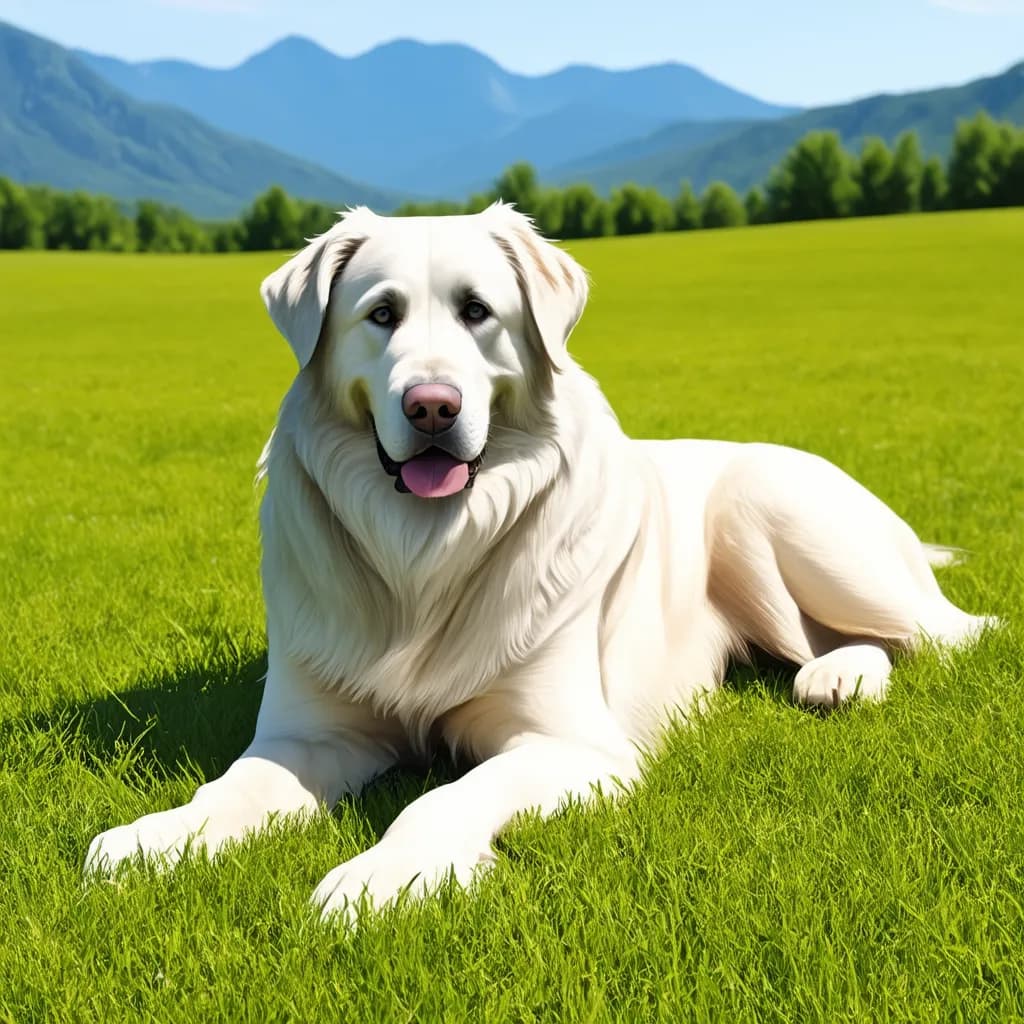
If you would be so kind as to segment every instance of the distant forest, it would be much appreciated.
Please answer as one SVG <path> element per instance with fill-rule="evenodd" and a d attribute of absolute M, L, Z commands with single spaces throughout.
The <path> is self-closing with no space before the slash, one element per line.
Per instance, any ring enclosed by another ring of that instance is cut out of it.
<path fill-rule="evenodd" d="M 406 216 L 476 212 L 500 198 L 533 217 L 539 229 L 549 237 L 566 239 L 728 227 L 750 224 L 928 211 L 1024 205 L 1024 129 L 981 113 L 958 123 L 949 159 L 923 158 L 916 133 L 900 135 L 891 150 L 881 138 L 867 139 L 858 155 L 845 150 L 835 132 L 811 132 L 794 145 L 764 184 L 741 197 L 727 184 L 714 181 L 699 197 L 686 181 L 673 199 L 654 189 L 626 183 L 604 198 L 586 183 L 557 188 L 543 186 L 529 163 L 510 166 L 487 191 L 462 202 L 407 203 L 394 212 Z M 336 222 L 337 212 L 327 204 L 293 198 L 276 186 L 261 194 L 236 220 L 214 223 L 200 221 L 179 209 L 147 200 L 127 206 L 112 198 L 33 185 L 22 186 L 0 176 L 0 248 L 154 252 L 218 252 L 295 249 Z"/>

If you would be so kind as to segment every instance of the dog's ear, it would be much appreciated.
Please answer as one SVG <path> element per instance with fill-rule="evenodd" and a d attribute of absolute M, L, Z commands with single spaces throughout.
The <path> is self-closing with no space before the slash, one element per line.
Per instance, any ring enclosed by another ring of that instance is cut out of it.
<path fill-rule="evenodd" d="M 326 232 L 310 240 L 310 244 L 264 280 L 261 285 L 261 296 L 275 325 L 291 346 L 301 369 L 311 361 L 320 336 L 333 283 L 366 238 L 375 214 L 364 208 L 357 208 L 342 215 L 342 219 Z"/>
<path fill-rule="evenodd" d="M 588 296 L 589 288 L 587 276 L 582 267 L 566 253 L 542 237 L 535 229 L 531 220 L 506 204 L 496 203 L 483 212 L 490 221 L 492 236 L 504 252 L 516 275 L 524 302 L 528 333 L 551 370 L 559 373 L 568 358 L 566 348 L 568 337 L 582 315 Z"/>

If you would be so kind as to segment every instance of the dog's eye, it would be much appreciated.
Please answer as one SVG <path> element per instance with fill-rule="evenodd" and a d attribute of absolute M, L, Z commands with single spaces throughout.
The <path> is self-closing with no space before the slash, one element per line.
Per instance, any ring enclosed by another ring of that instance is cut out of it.
<path fill-rule="evenodd" d="M 478 300 L 472 299 L 467 302 L 463 308 L 462 313 L 463 318 L 468 322 L 473 323 L 479 323 L 487 319 L 490 315 L 490 311 L 483 303 Z"/>
<path fill-rule="evenodd" d="M 369 319 L 378 325 L 383 326 L 392 326 L 395 320 L 394 312 L 391 306 L 387 305 L 380 305 L 372 310 L 369 315 Z"/>

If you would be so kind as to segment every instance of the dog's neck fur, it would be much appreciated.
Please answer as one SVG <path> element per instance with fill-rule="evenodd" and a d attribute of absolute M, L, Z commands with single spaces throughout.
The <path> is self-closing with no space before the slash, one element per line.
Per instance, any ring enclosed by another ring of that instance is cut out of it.
<path fill-rule="evenodd" d="M 548 634 L 570 615 L 587 590 L 587 567 L 600 559 L 580 557 L 598 520 L 612 513 L 606 508 L 570 508 L 573 474 L 599 471 L 595 449 L 622 435 L 596 385 L 575 366 L 555 386 L 578 389 L 602 407 L 609 437 L 580 436 L 577 425 L 558 423 L 541 437 L 494 425 L 488 444 L 488 455 L 473 489 L 448 499 L 429 501 L 398 493 L 378 462 L 372 432 L 345 425 L 316 394 L 311 381 L 300 375 L 286 397 L 265 459 L 268 487 L 261 512 L 266 577 L 291 590 L 289 595 L 266 594 L 270 640 L 310 667 L 324 683 L 408 720 L 428 721 L 461 702 L 538 648 Z M 275 614 L 276 605 L 306 611 L 286 621 Z M 493 623 L 504 625 L 495 636 Z"/>

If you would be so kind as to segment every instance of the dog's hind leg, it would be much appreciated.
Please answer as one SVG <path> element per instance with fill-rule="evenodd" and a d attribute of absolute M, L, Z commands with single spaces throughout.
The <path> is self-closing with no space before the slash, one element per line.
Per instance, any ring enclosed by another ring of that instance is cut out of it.
<path fill-rule="evenodd" d="M 876 497 L 834 465 L 806 453 L 770 445 L 750 445 L 728 467 L 709 499 L 712 533 L 712 597 L 723 597 L 727 613 L 750 641 L 801 666 L 793 693 L 801 702 L 835 704 L 856 694 L 879 700 L 885 693 L 891 667 L 888 650 L 912 648 L 926 638 L 948 647 L 971 641 L 991 620 L 970 615 L 953 605 L 942 593 L 932 571 L 926 549 L 908 525 Z"/>

